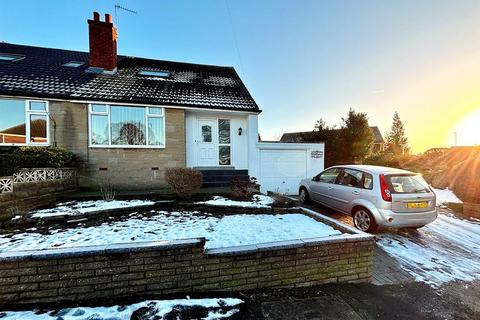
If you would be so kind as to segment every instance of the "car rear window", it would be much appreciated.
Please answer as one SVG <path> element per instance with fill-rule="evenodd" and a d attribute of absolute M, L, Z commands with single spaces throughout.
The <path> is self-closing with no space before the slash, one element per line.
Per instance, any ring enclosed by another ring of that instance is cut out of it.
<path fill-rule="evenodd" d="M 392 193 L 426 193 L 430 191 L 427 183 L 421 176 L 417 175 L 410 175 L 386 175 L 386 180 L 390 187 Z"/>

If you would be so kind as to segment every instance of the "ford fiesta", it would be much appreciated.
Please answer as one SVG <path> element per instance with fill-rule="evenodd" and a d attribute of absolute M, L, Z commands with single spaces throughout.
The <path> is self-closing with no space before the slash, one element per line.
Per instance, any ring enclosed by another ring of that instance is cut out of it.
<path fill-rule="evenodd" d="M 375 232 L 379 226 L 398 228 L 420 228 L 433 221 L 437 218 L 436 201 L 436 195 L 424 179 L 419 174 L 409 171 L 386 167 L 363 165 L 332 166 L 311 179 L 303 179 L 300 184 L 299 193 L 301 202 L 306 203 L 311 200 L 352 216 L 355 227 L 366 232 Z"/>

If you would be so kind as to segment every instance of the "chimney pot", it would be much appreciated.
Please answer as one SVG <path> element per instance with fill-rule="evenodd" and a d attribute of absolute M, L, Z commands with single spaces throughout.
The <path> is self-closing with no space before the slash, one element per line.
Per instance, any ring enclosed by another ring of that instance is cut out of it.
<path fill-rule="evenodd" d="M 110 23 L 112 23 L 112 18 L 110 14 L 105 14 L 105 22 Z"/>
<path fill-rule="evenodd" d="M 93 12 L 93 15 L 94 21 L 100 21 L 100 16 L 98 12 Z"/>

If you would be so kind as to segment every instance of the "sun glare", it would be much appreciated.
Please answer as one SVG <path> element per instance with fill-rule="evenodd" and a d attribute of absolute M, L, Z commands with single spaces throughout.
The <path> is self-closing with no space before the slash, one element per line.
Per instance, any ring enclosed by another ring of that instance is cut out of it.
<path fill-rule="evenodd" d="M 470 145 L 480 145 L 480 108 L 468 114 L 463 118 L 453 127 L 452 131 L 451 145 L 455 145 L 455 135 L 457 145 L 461 145 L 465 146 Z"/>

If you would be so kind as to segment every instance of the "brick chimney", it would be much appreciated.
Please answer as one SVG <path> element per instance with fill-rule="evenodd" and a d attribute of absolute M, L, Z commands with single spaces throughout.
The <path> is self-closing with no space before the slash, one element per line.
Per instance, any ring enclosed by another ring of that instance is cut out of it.
<path fill-rule="evenodd" d="M 98 12 L 93 12 L 93 20 L 88 19 L 89 31 L 89 45 L 90 49 L 89 54 L 89 63 L 90 67 L 103 68 L 104 70 L 114 72 L 117 66 L 117 32 L 112 22 L 112 18 L 110 14 L 105 14 L 105 21 L 100 21 L 100 16 Z"/>

